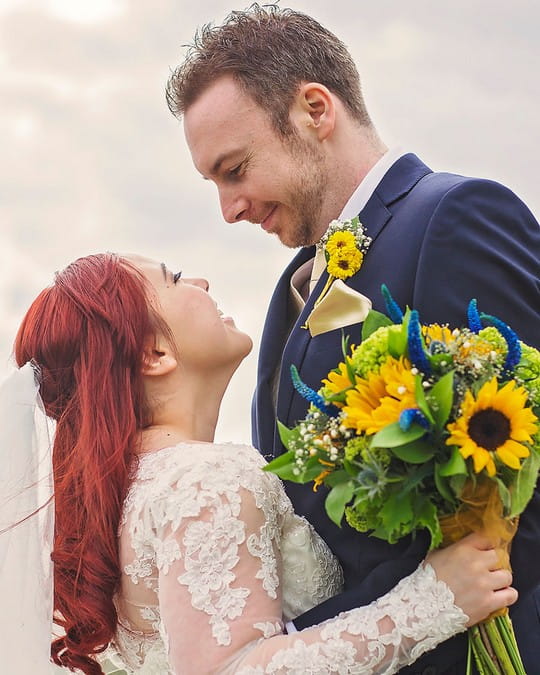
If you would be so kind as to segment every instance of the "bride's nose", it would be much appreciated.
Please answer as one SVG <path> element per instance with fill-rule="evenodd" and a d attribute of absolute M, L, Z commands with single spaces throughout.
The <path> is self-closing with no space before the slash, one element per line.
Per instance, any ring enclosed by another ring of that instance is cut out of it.
<path fill-rule="evenodd" d="M 209 283 L 206 279 L 202 278 L 187 278 L 189 279 L 184 279 L 184 282 L 201 288 L 206 291 L 210 290 L 209 289 Z"/>

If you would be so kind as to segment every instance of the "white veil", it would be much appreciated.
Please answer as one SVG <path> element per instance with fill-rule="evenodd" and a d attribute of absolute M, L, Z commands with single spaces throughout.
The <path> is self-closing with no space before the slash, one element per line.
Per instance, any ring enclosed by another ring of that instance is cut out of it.
<path fill-rule="evenodd" d="M 39 393 L 38 376 L 29 362 L 22 368 L 14 371 L 0 385 L 0 605 L 3 619 L 0 631 L 0 662 L 2 672 L 20 675 L 49 675 L 60 670 L 49 661 L 52 631 L 52 601 L 53 581 L 50 554 L 52 549 L 54 522 L 52 471 L 52 422 L 45 415 Z"/>

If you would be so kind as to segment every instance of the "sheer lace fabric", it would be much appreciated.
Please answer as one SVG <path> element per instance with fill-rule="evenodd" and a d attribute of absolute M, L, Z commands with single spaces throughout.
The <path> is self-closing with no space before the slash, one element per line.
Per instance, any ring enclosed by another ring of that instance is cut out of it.
<path fill-rule="evenodd" d="M 118 631 L 106 657 L 132 673 L 152 675 L 171 673 L 241 673 L 247 675 L 270 673 L 391 673 L 464 628 L 467 618 L 453 603 L 453 597 L 447 586 L 437 580 L 431 567 L 421 567 L 373 605 L 349 611 L 324 624 L 290 635 L 283 635 L 283 623 L 340 591 L 343 573 L 330 551 L 305 520 L 295 515 L 278 478 L 261 470 L 264 462 L 257 451 L 246 445 L 183 444 L 141 457 L 126 501 L 119 534 L 121 563 L 124 572 L 116 601 L 119 619 Z"/>

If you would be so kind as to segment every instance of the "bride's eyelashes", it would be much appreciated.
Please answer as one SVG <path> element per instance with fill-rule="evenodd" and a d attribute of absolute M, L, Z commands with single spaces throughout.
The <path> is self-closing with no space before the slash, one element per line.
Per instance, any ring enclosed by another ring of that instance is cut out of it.
<path fill-rule="evenodd" d="M 173 276 L 173 283 L 176 284 L 181 277 L 182 273 L 180 270 L 180 272 L 174 273 Z"/>

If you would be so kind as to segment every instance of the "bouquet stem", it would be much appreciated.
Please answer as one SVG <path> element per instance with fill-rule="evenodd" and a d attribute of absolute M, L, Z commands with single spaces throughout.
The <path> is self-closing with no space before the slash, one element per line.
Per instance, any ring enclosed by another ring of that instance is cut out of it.
<path fill-rule="evenodd" d="M 469 643 L 480 675 L 527 675 L 520 656 L 508 613 L 488 620 L 469 629 Z M 471 673 L 470 663 L 468 664 L 467 675 Z"/>
<path fill-rule="evenodd" d="M 502 568 L 510 569 L 509 556 L 509 548 L 517 527 L 517 519 L 508 519 L 503 516 L 503 507 L 497 487 L 486 480 L 479 479 L 475 484 L 466 484 L 462 493 L 462 505 L 453 516 L 445 516 L 440 520 L 445 544 L 456 541 L 472 531 L 483 531 L 491 540 L 499 555 L 499 563 Z M 527 675 L 523 665 L 507 608 L 493 614 L 484 621 L 469 629 L 469 643 L 479 675 Z M 467 669 L 467 675 L 471 673 L 470 663 Z"/>

